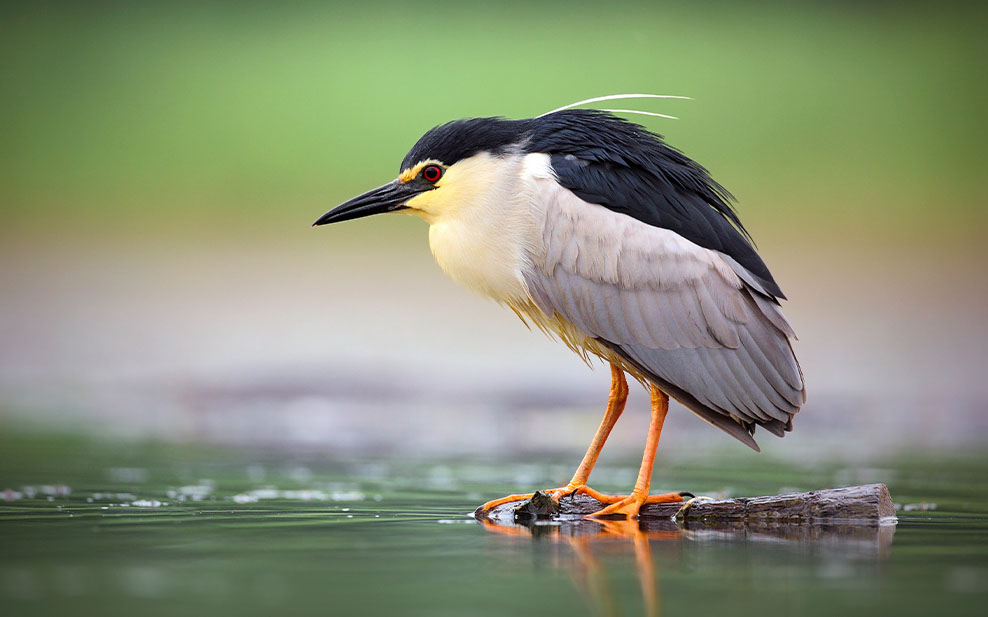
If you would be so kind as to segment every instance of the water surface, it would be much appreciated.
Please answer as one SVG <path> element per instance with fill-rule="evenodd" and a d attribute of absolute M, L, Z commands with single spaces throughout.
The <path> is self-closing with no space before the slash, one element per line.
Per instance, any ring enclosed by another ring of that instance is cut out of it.
<path fill-rule="evenodd" d="M 551 485 L 566 468 L 566 460 L 546 464 L 383 459 L 334 461 L 315 453 L 265 452 L 141 444 L 104 444 L 78 440 L 7 435 L 0 440 L 0 547 L 0 600 L 6 614 L 234 614 L 505 615 L 787 614 L 982 614 L 988 595 L 988 510 L 984 456 L 912 457 L 866 469 L 819 464 L 802 469 L 784 468 L 765 458 L 752 456 L 736 461 L 663 461 L 654 483 L 712 494 L 752 495 L 885 480 L 900 508 L 896 527 L 835 534 L 822 529 L 731 532 L 641 529 L 635 524 L 609 524 L 587 529 L 547 526 L 502 531 L 487 529 L 468 515 L 479 502 L 515 489 Z M 599 469 L 596 486 L 618 491 L 635 463 Z"/>

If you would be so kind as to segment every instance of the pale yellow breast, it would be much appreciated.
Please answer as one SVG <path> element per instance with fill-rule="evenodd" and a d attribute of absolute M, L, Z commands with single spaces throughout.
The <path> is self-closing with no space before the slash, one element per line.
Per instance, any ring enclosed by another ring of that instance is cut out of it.
<path fill-rule="evenodd" d="M 431 209 L 426 219 L 430 224 L 429 238 L 431 251 L 441 268 L 454 280 L 483 295 L 504 303 L 526 299 L 528 295 L 523 272 L 529 265 L 530 246 L 539 232 L 535 224 L 531 201 L 519 173 L 522 164 L 520 157 L 493 157 L 483 153 L 451 166 L 445 179 L 448 183 L 438 190 L 426 207 Z"/>
<path fill-rule="evenodd" d="M 527 288 L 524 282 L 522 270 L 525 266 L 524 256 L 518 248 L 518 238 L 506 237 L 482 222 L 464 220 L 460 217 L 451 217 L 432 224 L 429 231 L 430 248 L 441 269 L 455 281 L 487 297 L 506 303 L 527 297 Z"/>

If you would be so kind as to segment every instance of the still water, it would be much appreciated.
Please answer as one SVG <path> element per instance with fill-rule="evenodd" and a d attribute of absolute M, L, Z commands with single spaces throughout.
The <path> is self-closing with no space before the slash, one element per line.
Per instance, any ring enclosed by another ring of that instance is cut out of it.
<path fill-rule="evenodd" d="M 468 513 L 482 501 L 516 489 L 551 485 L 567 474 L 567 460 L 542 463 L 366 459 L 334 462 L 317 453 L 245 451 L 143 444 L 100 444 L 71 438 L 0 436 L 0 608 L 5 615 L 116 614 L 510 615 L 835 615 L 988 614 L 988 478 L 985 455 L 915 455 L 867 468 L 818 463 L 795 469 L 755 455 L 736 460 L 660 461 L 655 490 L 672 488 L 717 495 L 756 495 L 877 481 L 887 482 L 899 507 L 897 525 L 831 533 L 825 527 L 717 532 L 667 527 L 644 529 L 633 523 L 493 529 L 474 521 Z M 636 466 L 632 460 L 625 466 L 602 468 L 594 476 L 597 489 L 618 491 Z"/>

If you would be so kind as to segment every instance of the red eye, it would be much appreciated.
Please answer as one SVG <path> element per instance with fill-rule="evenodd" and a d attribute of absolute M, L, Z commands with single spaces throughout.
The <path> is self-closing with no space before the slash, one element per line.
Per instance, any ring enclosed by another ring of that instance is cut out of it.
<path fill-rule="evenodd" d="M 439 180 L 443 174 L 443 169 L 437 165 L 428 165 L 422 169 L 422 176 L 427 182 L 433 183 Z"/>

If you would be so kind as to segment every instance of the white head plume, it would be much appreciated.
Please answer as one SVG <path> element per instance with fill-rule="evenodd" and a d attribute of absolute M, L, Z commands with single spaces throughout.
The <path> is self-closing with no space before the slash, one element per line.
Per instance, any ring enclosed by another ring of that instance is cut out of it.
<path fill-rule="evenodd" d="M 569 109 L 582 105 L 592 103 L 613 100 L 620 100 L 644 98 L 657 99 L 669 99 L 694 100 L 690 97 L 674 95 L 638 94 L 612 94 L 583 100 L 569 104 L 542 114 L 537 117 L 542 117 L 550 114 Z M 659 113 L 628 109 L 604 109 L 603 111 L 614 113 L 628 113 L 659 117 L 670 119 L 679 119 L 674 116 Z"/>

